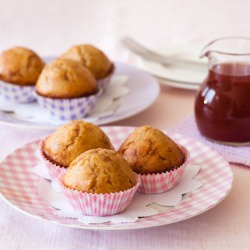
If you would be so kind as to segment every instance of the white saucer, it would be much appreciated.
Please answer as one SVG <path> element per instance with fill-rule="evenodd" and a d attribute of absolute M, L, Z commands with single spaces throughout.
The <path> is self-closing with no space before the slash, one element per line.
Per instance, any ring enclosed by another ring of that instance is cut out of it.
<path fill-rule="evenodd" d="M 201 66 L 197 67 L 198 68 L 192 67 L 172 66 L 170 67 L 164 66 L 161 64 L 146 60 L 142 58 L 139 66 L 151 74 L 158 78 L 161 83 L 174 87 L 182 88 L 187 89 L 198 89 L 200 85 L 206 77 L 207 71 L 207 60 L 199 58 L 199 56 L 202 46 L 196 45 L 170 45 L 157 51 L 168 56 L 185 60 L 189 60 L 200 63 Z"/>

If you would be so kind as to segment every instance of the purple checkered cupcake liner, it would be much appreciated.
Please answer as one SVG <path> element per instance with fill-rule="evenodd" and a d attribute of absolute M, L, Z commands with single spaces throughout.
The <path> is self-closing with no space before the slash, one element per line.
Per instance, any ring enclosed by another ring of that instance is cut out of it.
<path fill-rule="evenodd" d="M 34 102 L 36 98 L 35 99 L 34 92 L 34 86 L 24 86 L 8 83 L 0 80 L 0 90 L 1 94 L 5 99 L 13 102 L 22 103 L 27 103 Z"/>
<path fill-rule="evenodd" d="M 36 94 L 37 100 L 39 104 L 50 116 L 50 117 L 61 120 L 71 120 L 83 118 L 89 115 L 98 99 L 102 94 L 103 90 L 98 90 L 100 91 L 96 94 L 90 96 L 78 98 L 64 99 L 57 99 L 40 96 L 41 95 Z"/>

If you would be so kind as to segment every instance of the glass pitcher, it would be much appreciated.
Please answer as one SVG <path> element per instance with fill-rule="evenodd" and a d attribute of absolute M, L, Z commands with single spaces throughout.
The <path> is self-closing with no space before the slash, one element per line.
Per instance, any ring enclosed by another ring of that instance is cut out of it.
<path fill-rule="evenodd" d="M 195 102 L 195 119 L 199 130 L 201 134 L 213 140 L 228 143 L 250 143 L 250 38 L 236 37 L 231 37 L 229 38 L 221 38 L 213 41 L 203 48 L 201 53 L 201 57 L 208 57 L 208 74 L 201 86 L 197 94 Z"/>

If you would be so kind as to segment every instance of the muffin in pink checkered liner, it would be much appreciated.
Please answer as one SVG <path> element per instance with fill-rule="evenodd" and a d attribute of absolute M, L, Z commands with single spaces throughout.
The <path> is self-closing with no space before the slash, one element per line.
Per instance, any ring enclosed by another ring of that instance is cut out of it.
<path fill-rule="evenodd" d="M 4 98 L 13 102 L 23 103 L 27 103 L 35 101 L 34 91 L 34 87 L 39 76 L 45 64 L 41 58 L 33 51 L 27 48 L 21 47 L 15 47 L 4 51 L 0 55 L 0 88 L 1 94 Z"/>
<path fill-rule="evenodd" d="M 79 62 L 84 66 L 89 69 L 94 76 L 97 81 L 98 87 L 104 90 L 109 84 L 114 71 L 114 65 L 109 59 L 105 53 L 98 48 L 92 45 L 88 44 L 79 44 L 81 45 L 77 45 L 73 46 L 66 51 L 61 57 L 61 58 L 65 58 L 75 60 Z"/>
<path fill-rule="evenodd" d="M 85 215 L 98 216 L 107 216 L 120 213 L 127 208 L 140 184 L 140 180 L 130 167 L 125 159 L 117 152 L 113 150 L 103 149 L 98 148 L 86 151 L 77 157 L 70 165 L 65 174 L 58 178 L 62 191 L 75 211 Z"/>
<path fill-rule="evenodd" d="M 138 192 L 145 193 L 152 193 L 150 194 L 166 192 L 178 184 L 184 171 L 188 161 L 188 151 L 182 146 L 178 145 L 162 131 L 156 128 L 149 126 L 143 126 L 134 130 L 120 146 L 119 151 L 128 162 L 134 172 L 135 172 L 140 176 L 141 182 Z"/>
<path fill-rule="evenodd" d="M 58 59 L 46 65 L 46 66 L 40 75 L 36 84 L 35 90 L 38 102 L 43 109 L 48 112 L 51 116 L 60 120 L 72 120 L 86 117 L 90 113 L 96 102 L 102 93 L 102 91 L 98 88 L 96 80 L 90 71 L 79 62 L 68 59 Z"/>
<path fill-rule="evenodd" d="M 75 158 L 82 153 L 90 149 L 101 148 L 113 149 L 113 146 L 108 137 L 99 127 L 91 123 L 80 120 L 74 120 L 60 127 L 45 139 L 41 140 L 39 145 L 40 159 L 46 166 L 52 179 L 56 179 L 58 176 L 66 171 L 66 169 Z"/>

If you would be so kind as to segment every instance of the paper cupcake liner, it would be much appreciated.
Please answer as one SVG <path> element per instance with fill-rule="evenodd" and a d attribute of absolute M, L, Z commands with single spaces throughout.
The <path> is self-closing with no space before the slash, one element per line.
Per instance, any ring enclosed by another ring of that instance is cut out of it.
<path fill-rule="evenodd" d="M 185 160 L 183 164 L 179 167 L 176 169 L 169 171 L 161 173 L 153 174 L 138 174 L 139 178 L 140 176 L 141 184 L 137 191 L 141 193 L 150 194 L 154 194 L 166 192 L 176 186 L 180 181 L 186 167 L 188 163 L 189 157 L 189 156 L 188 152 L 186 148 L 180 145 L 179 145 L 182 151 L 184 152 L 185 156 Z"/>
<path fill-rule="evenodd" d="M 52 162 L 46 158 L 43 152 L 44 152 L 44 149 L 45 141 L 43 138 L 39 143 L 39 148 L 38 155 L 39 159 L 44 165 L 47 169 L 52 180 L 57 180 L 59 176 L 65 173 L 66 172 L 66 168 L 64 167 L 62 167 Z"/>
<path fill-rule="evenodd" d="M 35 101 L 34 90 L 34 86 L 20 86 L 15 84 L 11 84 L 3 81 L 0 81 L 0 87 L 1 95 L 6 99 L 13 102 L 24 103 L 28 103 L 33 102 Z"/>
<path fill-rule="evenodd" d="M 111 79 L 115 70 L 115 66 L 113 64 L 112 69 L 112 70 L 105 78 L 97 80 L 98 87 L 104 91 L 105 91 L 105 90 L 109 85 L 111 81 Z"/>
<path fill-rule="evenodd" d="M 102 93 L 101 89 L 97 94 L 86 97 L 79 98 L 65 99 L 57 99 L 44 97 L 37 94 L 36 93 L 37 100 L 39 104 L 44 110 L 48 112 L 51 117 L 54 118 L 61 120 L 71 120 L 83 118 L 89 115 L 95 104 Z"/>
<path fill-rule="evenodd" d="M 121 213 L 123 211 L 128 207 L 130 203 L 140 184 L 140 180 L 141 179 L 137 178 L 137 184 L 133 187 L 127 190 L 115 193 L 97 194 L 82 192 L 65 187 L 63 183 L 63 175 L 61 175 L 58 180 L 61 188 L 61 190 L 69 202 L 76 212 L 82 214 L 92 216 L 108 216 Z"/>

